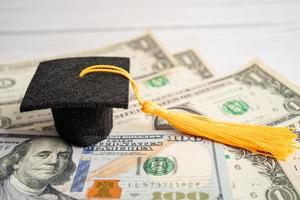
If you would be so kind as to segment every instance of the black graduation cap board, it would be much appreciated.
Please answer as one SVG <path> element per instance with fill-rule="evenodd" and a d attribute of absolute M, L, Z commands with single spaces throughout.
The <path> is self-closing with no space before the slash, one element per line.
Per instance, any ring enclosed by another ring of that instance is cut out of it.
<path fill-rule="evenodd" d="M 106 138 L 109 134 L 113 126 L 112 113 L 112 108 L 128 108 L 128 91 L 129 83 L 128 79 L 114 74 L 104 73 L 97 73 L 91 74 L 82 78 L 79 77 L 80 72 L 85 68 L 92 65 L 112 65 L 117 66 L 129 71 L 129 58 L 111 57 L 84 57 L 80 58 L 69 58 L 46 61 L 40 63 L 36 72 L 31 81 L 21 105 L 20 110 L 22 112 L 42 109 L 51 108 L 55 124 L 56 130 L 65 141 L 78 146 L 87 146 L 98 142 Z"/>

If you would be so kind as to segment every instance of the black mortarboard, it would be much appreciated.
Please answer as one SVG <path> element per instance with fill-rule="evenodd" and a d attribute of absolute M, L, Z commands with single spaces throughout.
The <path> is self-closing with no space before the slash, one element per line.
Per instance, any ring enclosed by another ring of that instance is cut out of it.
<path fill-rule="evenodd" d="M 109 57 L 83 57 L 81 58 L 70 58 L 47 61 L 40 63 L 37 70 L 30 83 L 20 108 L 21 112 L 42 109 L 51 108 L 55 124 L 56 129 L 63 139 L 72 144 L 79 146 L 87 146 L 98 142 L 106 138 L 109 134 L 112 128 L 112 108 L 128 108 L 128 92 L 129 80 L 116 74 L 102 73 L 94 73 L 82 78 L 79 77 L 80 72 L 85 68 L 94 65 L 112 65 L 117 66 L 129 71 L 129 58 Z"/>

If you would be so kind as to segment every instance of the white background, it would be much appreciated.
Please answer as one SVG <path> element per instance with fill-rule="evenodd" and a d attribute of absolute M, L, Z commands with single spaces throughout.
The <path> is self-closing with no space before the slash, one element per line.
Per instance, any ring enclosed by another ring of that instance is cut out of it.
<path fill-rule="evenodd" d="M 0 62 L 5 63 L 55 55 L 104 46 L 141 34 L 146 30 L 151 30 L 160 41 L 172 53 L 188 48 L 193 48 L 201 53 L 209 62 L 219 75 L 236 70 L 253 58 L 258 57 L 270 66 L 278 71 L 295 83 L 300 84 L 299 76 L 300 72 L 300 1 L 296 0 L 180 0 L 153 0 L 149 1 L 143 0 L 86 0 L 82 1 L 66 0 L 53 0 L 49 1 L 35 0 L 0 0 Z"/>

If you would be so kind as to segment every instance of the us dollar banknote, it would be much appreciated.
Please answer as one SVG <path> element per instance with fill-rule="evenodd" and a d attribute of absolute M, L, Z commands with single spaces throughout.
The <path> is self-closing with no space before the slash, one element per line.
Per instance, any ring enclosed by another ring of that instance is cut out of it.
<path fill-rule="evenodd" d="M 147 76 L 163 70 L 168 69 L 175 67 L 177 63 L 174 59 L 160 44 L 154 37 L 152 34 L 149 33 L 144 35 L 104 48 L 91 50 L 83 51 L 78 54 L 81 56 L 109 56 L 116 57 L 114 56 L 125 57 L 129 57 L 131 65 L 130 72 L 134 78 L 138 79 L 139 78 Z M 74 56 L 71 53 L 69 56 Z M 67 57 L 69 55 L 64 55 Z"/>
<path fill-rule="evenodd" d="M 48 109 L 37 111 L 28 112 L 20 113 L 19 109 L 20 105 L 21 104 L 7 104 L 9 105 L 4 105 L 0 106 L 0 129 L 22 129 L 26 130 L 31 129 L 34 127 L 35 122 L 36 123 L 48 122 L 53 120 L 52 114 L 50 109 Z"/>
<path fill-rule="evenodd" d="M 299 89 L 272 70 L 268 68 L 260 61 L 256 60 L 248 64 L 245 68 L 240 71 L 235 73 L 202 85 L 198 85 L 180 90 L 176 89 L 167 93 L 156 96 L 150 99 L 159 104 L 172 110 L 202 114 L 222 120 L 228 121 L 271 125 L 275 126 L 291 120 L 298 119 L 299 115 L 300 102 Z M 235 148 L 224 147 L 225 155 L 228 164 L 234 199 L 299 199 L 298 186 L 289 177 L 294 176 L 291 171 L 284 171 L 279 162 L 273 159 L 251 153 L 241 149 Z M 138 104 L 132 102 L 130 106 L 129 110 L 119 110 L 114 114 L 115 124 L 114 130 L 122 129 L 143 130 L 162 130 L 173 129 L 166 122 L 156 117 L 143 115 L 140 111 Z"/>
<path fill-rule="evenodd" d="M 271 200 L 276 199 L 300 199 L 299 193 L 300 191 L 300 176 L 299 172 L 300 166 L 300 150 L 297 149 L 288 157 L 286 161 L 278 161 L 275 159 L 252 153 L 243 149 L 235 148 L 229 146 L 225 148 L 225 158 L 227 159 L 227 163 L 230 170 L 230 178 L 232 181 L 233 195 L 238 199 L 252 199 L 259 198 Z M 276 126 L 284 126 L 294 128 L 295 132 L 300 136 L 300 131 L 299 126 L 300 116 L 283 121 Z M 240 180 L 245 180 L 244 184 L 239 183 Z M 248 187 L 244 187 L 248 185 Z"/>
<path fill-rule="evenodd" d="M 176 53 L 174 56 L 179 64 L 186 67 L 194 72 L 204 79 L 212 78 L 213 76 L 213 70 L 208 63 L 204 57 L 200 56 L 200 54 L 191 49 L 188 50 Z"/>
<path fill-rule="evenodd" d="M 138 41 L 151 41 L 156 45 L 155 49 L 160 52 L 161 51 L 165 60 L 168 60 L 168 65 L 172 66 L 171 69 L 176 65 L 178 65 L 188 69 L 192 72 L 187 74 L 187 76 L 191 76 L 191 74 L 196 73 L 197 79 L 202 80 L 206 80 L 213 77 L 213 69 L 203 57 L 197 54 L 196 54 L 194 50 L 187 50 L 180 52 L 176 53 L 173 58 L 169 60 L 166 58 L 169 58 L 168 54 L 162 49 L 151 35 L 145 35 L 137 39 L 133 39 L 129 42 L 125 42 L 108 47 L 104 49 L 100 49 L 88 50 L 83 52 L 67 55 L 54 57 L 57 58 L 61 57 L 84 56 L 96 56 L 103 55 L 100 53 L 108 51 L 111 55 L 125 56 L 126 53 L 120 53 L 116 50 L 115 52 L 111 50 L 121 48 L 124 46 L 130 46 L 129 43 L 135 43 Z M 10 104 L 20 103 L 28 86 L 33 75 L 37 67 L 39 62 L 43 60 L 48 60 L 52 58 L 50 58 L 23 62 L 22 63 L 6 64 L 0 64 L 0 106 Z M 150 58 L 147 59 L 147 54 L 143 54 L 132 57 L 133 66 L 131 66 L 131 71 L 137 71 L 139 70 L 135 70 L 139 63 L 148 60 L 150 60 Z M 155 68 L 158 69 L 148 74 L 156 74 L 169 68 L 167 67 L 165 68 Z M 145 69 L 141 69 L 140 72 L 136 72 L 137 76 L 144 76 Z M 155 63 L 167 63 L 167 61 L 162 61 L 158 57 Z M 150 69 L 152 65 L 148 64 L 142 65 Z M 159 78 L 154 82 L 154 78 L 150 83 L 159 83 Z M 185 73 L 187 70 L 183 71 L 178 71 L 178 73 Z M 135 52 L 128 52 L 128 54 L 132 54 Z M 178 81 L 182 80 L 178 76 Z M 183 82 L 182 85 L 186 83 Z"/>
<path fill-rule="evenodd" d="M 53 126 L 52 118 L 50 109 L 27 113 L 20 113 L 19 110 L 20 103 L 23 97 L 27 87 L 34 73 L 26 70 L 22 73 L 4 73 L 0 75 L 0 128 L 4 128 L 23 129 L 32 129 L 35 123 L 42 123 L 35 126 L 39 130 L 43 130 L 43 124 L 45 124 L 45 129 L 52 129 L 50 123 Z M 141 91 L 145 97 L 149 96 L 153 93 L 157 93 L 158 89 L 161 93 L 162 90 L 167 91 L 173 88 L 179 88 L 183 85 L 187 86 L 187 87 L 192 85 L 196 82 L 202 82 L 212 77 L 207 75 L 208 70 L 212 76 L 212 70 L 209 64 L 205 60 L 198 57 L 193 50 L 184 50 L 186 51 L 178 53 L 182 56 L 192 54 L 194 55 L 190 59 L 190 61 L 186 61 L 189 66 L 185 65 L 175 67 L 167 70 L 163 70 L 152 75 L 147 76 L 150 78 L 143 78 L 137 79 Z M 130 93 L 129 99 L 134 99 L 133 93 Z M 191 67 L 191 63 L 195 63 L 195 67 Z M 203 70 L 203 76 L 198 74 Z M 189 68 L 193 68 L 194 70 L 189 69 Z M 200 65 L 197 63 L 203 63 Z M 204 65 L 206 66 L 204 71 Z M 197 71 L 196 69 L 200 66 Z"/>
<path fill-rule="evenodd" d="M 300 190 L 300 149 L 297 149 L 288 157 L 286 161 L 279 161 L 280 164 L 284 171 L 288 173 L 287 174 L 289 178 L 294 184 L 294 185 L 298 186 L 298 193 Z M 297 144 L 300 145 L 300 116 L 289 120 L 285 121 L 277 125 L 278 126 L 285 126 L 293 129 L 294 131 L 297 135 Z"/>
<path fill-rule="evenodd" d="M 177 66 L 177 67 L 154 74 L 145 78 L 139 79 L 137 81 L 138 86 L 141 93 L 144 98 L 150 98 L 154 96 L 152 95 L 157 95 L 166 93 L 175 88 L 180 89 L 178 88 L 194 86 L 195 83 L 200 83 L 204 81 L 198 74 L 191 70 L 181 66 Z M 55 130 L 54 123 L 51 118 L 47 121 L 36 121 L 35 125 L 36 129 L 41 131 L 50 130 Z M 136 101 L 135 96 L 131 90 L 129 93 L 129 98 L 130 104 Z M 118 109 L 114 109 L 114 112 L 118 113 L 121 111 Z M 37 111 L 44 114 L 50 111 Z M 128 120 L 131 121 L 130 114 L 128 114 Z M 135 111 L 139 112 L 139 108 L 137 106 Z M 15 120 L 14 124 L 18 124 L 19 122 Z M 136 112 L 130 109 L 129 112 Z M 40 119 L 36 118 L 35 120 Z"/>
<path fill-rule="evenodd" d="M 73 57 L 98 56 L 109 56 L 130 57 L 131 68 L 130 69 L 133 77 L 137 78 L 156 73 L 163 70 L 175 67 L 177 63 L 173 57 L 169 55 L 154 37 L 149 33 L 107 47 L 88 50 L 70 54 L 59 55 L 54 57 L 45 58 L 15 63 L 4 64 L 0 64 L 0 105 L 4 105 L 4 104 L 20 102 L 21 98 L 24 94 L 27 87 L 39 63 L 42 61 L 60 58 Z"/>
<path fill-rule="evenodd" d="M 256 60 L 251 62 L 241 70 L 233 74 L 204 83 L 200 83 L 194 82 L 194 86 L 169 88 L 166 92 L 163 87 L 156 89 L 156 93 L 152 93 L 149 99 L 163 106 L 173 109 L 179 109 L 197 113 L 202 113 L 214 117 L 214 118 L 236 122 L 242 122 L 258 124 L 264 124 L 275 125 L 283 121 L 297 117 L 300 113 L 300 103 L 299 88 L 294 85 L 269 68 L 260 61 Z M 131 101 L 128 110 L 117 109 L 114 115 L 116 124 L 120 129 L 123 125 L 130 128 L 142 129 L 146 127 L 154 128 L 156 125 L 152 119 L 154 117 L 149 117 L 150 120 L 145 120 L 145 115 L 138 110 L 139 106 L 137 102 Z M 132 123 L 137 123 L 134 125 L 126 123 L 133 119 Z M 135 121 L 140 118 L 142 121 Z"/>
<path fill-rule="evenodd" d="M 27 88 L 33 75 L 33 72 L 29 72 L 25 71 L 22 73 L 0 73 L 0 106 L 13 104 L 20 103 L 21 99 L 22 99 Z"/>
<path fill-rule="evenodd" d="M 137 78 L 145 76 L 162 70 L 171 68 L 175 67 L 176 63 L 172 56 L 170 56 L 153 36 L 149 33 L 137 37 L 107 47 L 88 50 L 69 54 L 59 55 L 58 56 L 17 63 L 5 64 L 0 65 L 0 73 L 9 72 L 14 73 L 18 72 L 31 71 L 35 71 L 39 63 L 44 60 L 48 60 L 58 58 L 70 57 L 85 56 L 108 56 L 131 57 L 131 72 L 133 77 Z"/>
<path fill-rule="evenodd" d="M 173 131 L 164 132 L 159 131 L 155 132 L 141 132 L 137 133 L 127 132 L 112 133 L 107 139 L 95 145 L 83 148 L 71 146 L 54 134 L 49 135 L 26 132 L 28 134 L 13 132 L 0 132 L 0 164 L 1 168 L 0 175 L 0 196 L 2 200 L 17 199 L 122 199 L 128 200 L 141 199 L 163 200 L 174 199 L 204 200 L 209 199 L 232 199 L 230 192 L 227 171 L 222 146 L 202 138 L 182 135 Z"/>

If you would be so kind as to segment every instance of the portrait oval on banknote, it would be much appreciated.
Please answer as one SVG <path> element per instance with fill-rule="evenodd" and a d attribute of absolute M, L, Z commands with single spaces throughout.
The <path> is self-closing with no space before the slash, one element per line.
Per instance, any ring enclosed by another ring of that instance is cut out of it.
<path fill-rule="evenodd" d="M 31 199 L 35 198 L 40 199 L 59 199 L 72 200 L 75 199 L 57 190 L 55 187 L 63 184 L 69 181 L 71 176 L 75 170 L 76 166 L 72 159 L 73 147 L 66 143 L 60 137 L 36 137 L 36 136 L 20 141 L 14 141 L 8 138 L 1 139 L 6 143 L 11 143 L 11 145 L 6 146 L 5 153 L 1 152 L 2 156 L 0 159 L 0 189 L 1 199 L 7 200 L 12 199 Z"/>
<path fill-rule="evenodd" d="M 156 116 L 154 116 L 153 119 L 153 123 L 152 123 L 155 130 L 171 130 L 176 129 L 172 127 L 167 121 Z M 169 110 L 177 112 L 183 112 L 188 113 L 197 114 L 201 115 L 201 113 L 195 109 L 193 108 L 191 108 L 186 105 L 181 105 L 177 106 L 169 108 Z"/>
<path fill-rule="evenodd" d="M 8 78 L 1 78 L 0 81 L 0 89 L 5 89 L 13 86 L 14 84 L 15 86 L 15 80 Z"/>
<path fill-rule="evenodd" d="M 11 123 L 11 119 L 7 117 L 3 116 L 0 116 L 0 128 L 2 129 L 6 129 L 10 127 Z"/>

